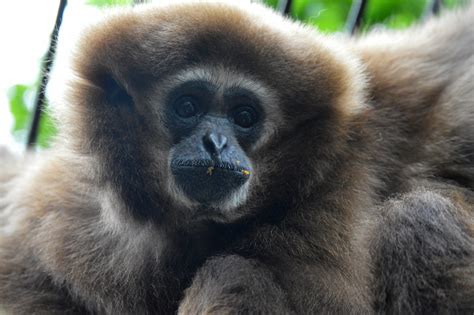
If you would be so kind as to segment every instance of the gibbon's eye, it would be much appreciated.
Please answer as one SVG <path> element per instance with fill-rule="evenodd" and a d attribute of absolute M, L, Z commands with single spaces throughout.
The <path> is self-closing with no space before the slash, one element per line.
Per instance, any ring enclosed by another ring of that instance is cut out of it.
<path fill-rule="evenodd" d="M 249 106 L 243 106 L 233 111 L 232 117 L 235 124 L 243 128 L 249 128 L 256 124 L 258 117 L 257 113 L 255 109 Z"/>
<path fill-rule="evenodd" d="M 186 96 L 181 98 L 176 101 L 175 106 L 175 110 L 178 116 L 182 118 L 190 118 L 196 116 L 198 113 L 198 103 L 194 98 Z"/>

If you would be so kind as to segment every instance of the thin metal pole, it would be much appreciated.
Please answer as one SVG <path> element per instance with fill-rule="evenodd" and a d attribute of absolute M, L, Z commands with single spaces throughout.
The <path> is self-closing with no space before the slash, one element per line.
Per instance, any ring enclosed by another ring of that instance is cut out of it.
<path fill-rule="evenodd" d="M 279 7 L 281 14 L 286 15 L 290 15 L 291 11 L 292 1 L 290 0 L 284 0 L 279 2 Z"/>
<path fill-rule="evenodd" d="M 424 17 L 426 18 L 432 15 L 437 15 L 440 11 L 443 5 L 443 1 L 441 0 L 432 0 L 428 7 L 425 11 Z"/>
<path fill-rule="evenodd" d="M 41 115 L 45 105 L 45 90 L 49 80 L 49 76 L 53 63 L 54 57 L 56 52 L 58 35 L 66 5 L 67 5 L 67 0 L 61 0 L 59 6 L 54 27 L 50 37 L 50 45 L 42 64 L 41 77 L 40 85 L 36 96 L 34 108 L 34 115 L 30 126 L 27 143 L 27 148 L 31 148 L 35 144 L 37 140 Z"/>
<path fill-rule="evenodd" d="M 437 14 L 439 13 L 442 6 L 442 0 L 434 0 L 432 1 L 431 10 L 433 14 Z"/>
<path fill-rule="evenodd" d="M 349 15 L 346 25 L 346 29 L 349 33 L 353 34 L 359 29 L 368 1 L 369 0 L 353 0 L 353 2 Z"/>

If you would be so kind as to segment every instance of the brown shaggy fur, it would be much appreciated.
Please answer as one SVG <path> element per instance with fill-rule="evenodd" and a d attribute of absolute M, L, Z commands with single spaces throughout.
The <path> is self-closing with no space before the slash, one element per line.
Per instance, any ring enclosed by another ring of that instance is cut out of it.
<path fill-rule="evenodd" d="M 54 87 L 64 94 L 54 110 L 61 130 L 52 148 L 26 163 L 0 155 L 0 305 L 14 314 L 51 313 L 157 314 L 288 313 L 368 314 L 373 313 L 474 313 L 474 7 L 446 15 L 405 31 L 372 33 L 357 39 L 325 36 L 288 20 L 257 4 L 232 4 L 189 1 L 182 4 L 164 4 L 117 11 L 87 31 L 79 42 L 65 87 Z M 211 78 L 232 75 L 262 86 L 267 123 L 257 144 L 245 150 L 254 167 L 247 194 L 220 219 L 193 220 L 195 212 L 202 210 L 181 201 L 173 189 L 168 160 L 173 145 L 162 116 L 163 98 L 177 73 L 196 68 L 209 70 Z M 123 104 L 109 101 L 119 85 Z"/>

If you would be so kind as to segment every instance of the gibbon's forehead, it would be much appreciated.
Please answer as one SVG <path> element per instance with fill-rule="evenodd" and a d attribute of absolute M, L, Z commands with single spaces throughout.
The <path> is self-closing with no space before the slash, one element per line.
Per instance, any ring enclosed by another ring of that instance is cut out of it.
<path fill-rule="evenodd" d="M 159 80 L 186 69 L 202 65 L 215 64 L 235 69 L 265 83 L 270 88 L 281 91 L 283 86 L 289 103 L 298 104 L 328 104 L 330 99 L 342 92 L 347 86 L 345 82 L 350 75 L 345 75 L 346 69 L 338 62 L 334 52 L 319 43 L 317 33 L 281 17 L 267 8 L 255 4 L 242 6 L 223 3 L 194 2 L 174 5 L 143 6 L 137 9 L 115 13 L 88 31 L 84 37 L 79 48 L 83 53 L 76 58 L 76 69 L 82 77 L 98 82 L 106 75 L 111 75 L 127 88 L 139 87 L 148 82 Z M 295 100 L 294 92 L 302 91 L 307 94 Z"/>
<path fill-rule="evenodd" d="M 91 65 L 101 65 L 118 75 L 125 75 L 138 72 L 160 78 L 171 72 L 175 72 L 188 66 L 212 62 L 226 63 L 230 65 L 238 65 L 255 73 L 270 60 L 276 60 L 276 54 L 280 49 L 277 42 L 272 42 L 271 47 L 266 47 L 264 38 L 259 39 L 259 33 L 250 17 L 235 7 L 222 4 L 197 2 L 174 5 L 150 7 L 135 11 L 127 11 L 114 14 L 101 23 L 91 29 L 83 41 L 82 50 L 86 52 L 85 58 L 92 57 L 85 61 Z"/>

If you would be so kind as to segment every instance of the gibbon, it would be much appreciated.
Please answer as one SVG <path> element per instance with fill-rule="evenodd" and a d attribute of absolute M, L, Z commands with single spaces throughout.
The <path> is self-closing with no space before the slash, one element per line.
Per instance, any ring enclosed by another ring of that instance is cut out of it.
<path fill-rule="evenodd" d="M 113 12 L 86 30 L 71 57 L 68 78 L 50 86 L 61 95 L 50 102 L 60 130 L 51 148 L 25 160 L 1 152 L 0 173 L 0 306 L 14 314 L 73 313 L 110 314 L 269 314 L 474 313 L 474 6 L 450 12 L 404 31 L 376 31 L 360 37 L 328 36 L 281 16 L 259 4 L 189 1 L 140 6 Z"/>

